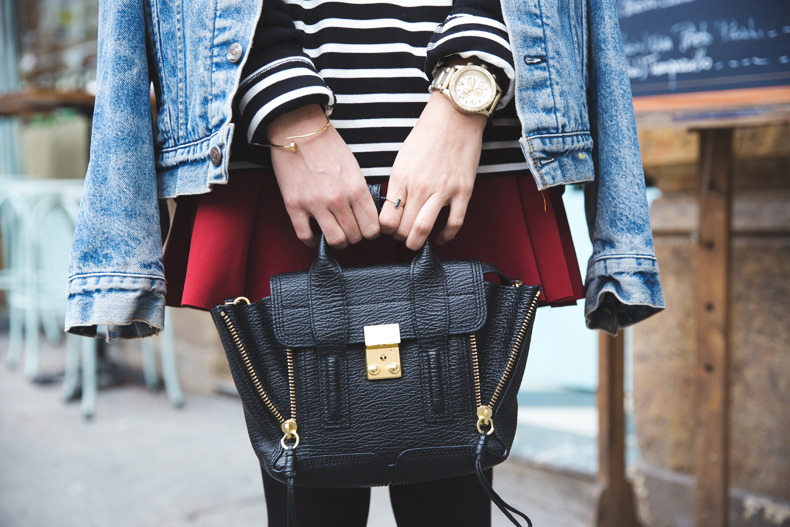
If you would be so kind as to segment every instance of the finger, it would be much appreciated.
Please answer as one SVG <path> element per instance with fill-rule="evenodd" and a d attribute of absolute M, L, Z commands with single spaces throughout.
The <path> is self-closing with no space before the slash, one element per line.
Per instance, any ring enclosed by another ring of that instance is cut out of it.
<path fill-rule="evenodd" d="M 445 202 L 444 198 L 432 195 L 421 208 L 411 228 L 406 241 L 407 248 L 415 251 L 422 246 L 430 233 Z"/>
<path fill-rule="evenodd" d="M 325 209 L 321 212 L 314 215 L 317 222 L 329 245 L 337 249 L 344 249 L 348 244 L 344 231 L 341 227 L 336 218 L 330 211 Z"/>
<path fill-rule="evenodd" d="M 289 213 L 293 225 L 298 239 L 310 247 L 316 247 L 318 244 L 318 235 L 311 230 L 310 223 L 310 216 L 304 211 L 301 211 L 293 213 Z"/>
<path fill-rule="evenodd" d="M 430 198 L 430 194 L 420 194 L 414 193 L 409 195 L 409 202 L 405 204 L 399 226 L 393 236 L 396 240 L 403 241 L 407 239 L 415 221 L 426 202 Z"/>
<path fill-rule="evenodd" d="M 351 205 L 352 211 L 354 215 L 360 232 L 365 239 L 374 239 L 378 237 L 381 231 L 379 221 L 378 213 L 370 193 L 367 187 L 362 187 L 362 190 L 358 191 L 352 200 Z"/>
<path fill-rule="evenodd" d="M 347 244 L 354 244 L 360 242 L 363 238 L 358 225 L 350 203 L 345 201 L 341 206 L 334 206 L 330 208 L 330 212 L 334 215 L 336 221 L 344 232 L 345 237 Z"/>
<path fill-rule="evenodd" d="M 381 232 L 388 235 L 393 235 L 400 225 L 405 208 L 406 196 L 405 188 L 401 187 L 397 182 L 391 178 L 389 184 L 387 191 L 387 198 L 396 202 L 400 198 L 401 204 L 395 209 L 395 203 L 388 201 L 385 202 L 379 215 L 379 221 L 381 228 Z"/>
<path fill-rule="evenodd" d="M 436 244 L 441 245 L 455 238 L 463 224 L 468 205 L 469 198 L 464 198 L 458 197 L 450 203 L 450 212 L 448 216 L 447 222 L 444 228 L 436 237 Z"/>

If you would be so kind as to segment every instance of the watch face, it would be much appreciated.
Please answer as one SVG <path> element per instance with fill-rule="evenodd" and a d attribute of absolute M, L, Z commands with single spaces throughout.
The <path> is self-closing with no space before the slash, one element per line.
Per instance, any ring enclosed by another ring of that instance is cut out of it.
<path fill-rule="evenodd" d="M 453 95 L 457 103 L 469 111 L 478 111 L 486 108 L 493 100 L 495 96 L 495 88 L 492 82 L 489 74 L 480 68 L 474 67 L 470 67 L 459 72 L 457 79 L 454 85 Z"/>

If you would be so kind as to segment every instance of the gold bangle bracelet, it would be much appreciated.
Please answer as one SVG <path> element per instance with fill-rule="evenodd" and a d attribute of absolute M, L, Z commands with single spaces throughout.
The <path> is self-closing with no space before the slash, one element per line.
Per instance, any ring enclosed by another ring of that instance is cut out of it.
<path fill-rule="evenodd" d="M 304 138 L 312 136 L 319 134 L 324 131 L 329 127 L 330 123 L 329 117 L 326 117 L 327 121 L 325 125 L 320 129 L 314 132 L 302 135 L 286 137 L 287 140 L 290 140 L 300 138 Z M 270 142 L 268 146 L 280 148 L 285 148 L 289 149 L 293 152 L 296 152 L 296 146 L 295 142 L 291 141 L 289 145 L 281 145 L 275 144 Z"/>

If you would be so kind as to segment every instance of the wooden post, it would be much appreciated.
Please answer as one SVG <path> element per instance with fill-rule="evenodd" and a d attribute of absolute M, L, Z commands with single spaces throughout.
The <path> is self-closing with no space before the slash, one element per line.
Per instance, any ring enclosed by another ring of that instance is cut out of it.
<path fill-rule="evenodd" d="M 728 523 L 728 438 L 728 414 L 729 326 L 728 322 L 730 241 L 732 144 L 732 128 L 704 130 L 700 132 L 700 218 L 697 256 L 696 301 L 697 331 L 696 418 L 695 469 L 696 482 L 695 497 L 695 527 L 725 527 Z"/>
<path fill-rule="evenodd" d="M 597 500 L 596 527 L 640 527 L 635 511 L 633 490 L 626 478 L 625 440 L 626 434 L 624 399 L 624 334 L 622 330 L 615 338 L 604 332 L 599 332 L 599 380 L 598 393 L 599 429 L 598 447 L 599 457 L 599 468 L 597 478 Z"/>

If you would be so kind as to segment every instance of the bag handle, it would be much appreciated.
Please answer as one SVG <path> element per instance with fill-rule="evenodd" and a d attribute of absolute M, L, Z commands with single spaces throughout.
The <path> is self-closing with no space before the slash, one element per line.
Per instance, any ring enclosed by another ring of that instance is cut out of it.
<path fill-rule="evenodd" d="M 309 272 L 310 307 L 317 345 L 333 343 L 345 345 L 347 341 L 348 323 L 345 292 L 342 279 L 342 268 L 331 253 L 331 248 L 322 233 L 316 257 Z M 418 251 L 411 264 L 409 285 L 404 283 L 404 287 L 410 287 L 413 306 L 415 328 L 418 338 L 432 336 L 446 336 L 449 328 L 448 293 L 443 267 L 433 251 L 430 243 L 427 239 L 425 243 Z"/>
<path fill-rule="evenodd" d="M 342 268 L 331 253 L 331 248 L 322 233 L 316 257 L 309 271 L 310 304 L 316 340 L 320 346 L 322 342 L 334 341 L 346 343 L 348 322 L 345 293 L 342 281 Z M 403 286 L 410 286 L 414 310 L 416 313 L 415 326 L 419 338 L 421 327 L 426 335 L 447 334 L 449 321 L 447 302 L 448 293 L 443 267 L 433 251 L 430 243 L 427 239 L 412 261 L 410 271 L 410 283 Z M 435 319 L 436 309 L 442 312 L 441 320 Z M 327 324 L 326 320 L 335 320 L 334 324 Z M 423 315 L 429 317 L 424 320 Z"/>

